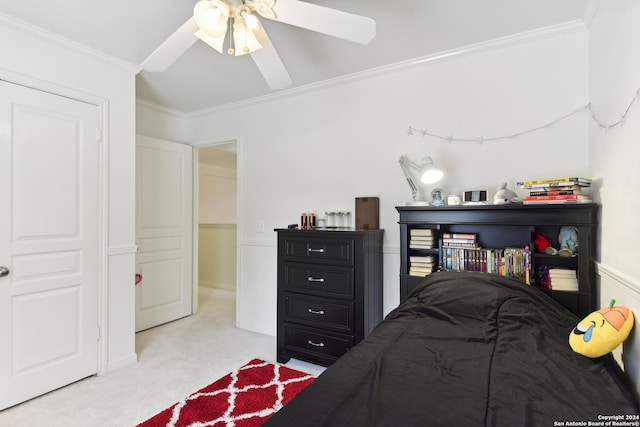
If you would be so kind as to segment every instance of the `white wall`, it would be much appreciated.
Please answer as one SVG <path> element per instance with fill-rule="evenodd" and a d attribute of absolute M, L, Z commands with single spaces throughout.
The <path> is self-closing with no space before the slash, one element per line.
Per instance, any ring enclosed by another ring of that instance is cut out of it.
<path fill-rule="evenodd" d="M 235 224 L 224 224 L 216 223 L 202 224 L 199 225 L 198 247 L 198 285 L 228 290 L 236 292 L 237 247 L 237 228 Z"/>
<path fill-rule="evenodd" d="M 601 306 L 606 306 L 611 298 L 615 298 L 618 305 L 628 306 L 640 317 L 640 276 L 636 254 L 640 237 L 640 228 L 638 224 L 640 177 L 638 162 L 640 154 L 640 106 L 636 105 L 631 110 L 624 126 L 617 126 L 608 130 L 602 129 L 593 121 L 590 126 L 589 139 L 591 175 L 599 182 L 598 200 L 602 205 L 601 211 L 599 269 L 601 273 Z M 640 57 L 637 42 L 640 38 L 640 3 L 635 0 L 602 0 L 590 29 L 589 46 L 589 91 L 594 112 L 602 123 L 609 125 L 619 120 L 640 87 Z M 625 344 L 622 358 L 627 371 L 635 382 L 636 388 L 640 394 L 640 332 L 637 325 L 632 336 Z"/>
<path fill-rule="evenodd" d="M 130 65 L 106 57 L 0 15 L 0 18 L 0 58 L 0 77 L 24 83 L 30 86 L 55 92 L 73 90 L 82 100 L 86 97 L 99 100 L 106 109 L 106 138 L 104 142 L 108 148 L 103 164 L 109 167 L 105 174 L 108 193 L 103 199 L 106 203 L 106 217 L 104 226 L 108 233 L 101 249 L 104 254 L 104 271 L 99 272 L 106 288 L 102 293 L 109 305 L 108 313 L 101 313 L 103 338 L 108 339 L 103 348 L 109 349 L 105 359 L 101 359 L 101 369 L 110 370 L 135 362 L 134 310 L 135 216 L 134 194 L 135 172 L 135 69 Z"/>
<path fill-rule="evenodd" d="M 425 128 L 434 133 L 462 137 L 487 137 L 513 134 L 545 124 L 587 104 L 587 33 L 585 28 L 568 27 L 553 37 L 535 37 L 528 41 L 451 57 L 444 61 L 419 63 L 402 69 L 375 74 L 363 80 L 300 91 L 268 101 L 201 113 L 189 118 L 190 141 L 238 139 L 240 265 L 237 322 L 239 327 L 274 335 L 276 330 L 276 236 L 272 229 L 298 222 L 301 212 L 354 208 L 354 198 L 360 196 L 379 196 L 381 201 L 380 212 L 381 228 L 385 228 L 384 285 L 384 312 L 388 312 L 399 303 L 399 233 L 395 206 L 404 204 L 410 197 L 410 190 L 396 161 L 404 152 L 417 159 L 428 153 L 448 172 L 442 187 L 449 193 L 470 189 L 488 189 L 493 194 L 501 182 L 506 181 L 512 189 L 518 179 L 563 175 L 588 175 L 587 115 L 581 112 L 550 128 L 509 140 L 483 143 L 455 143 L 407 135 L 408 127 Z M 255 233 L 255 220 L 265 220 L 265 233 Z"/>
<path fill-rule="evenodd" d="M 190 143 L 188 135 L 188 122 L 186 116 L 182 113 L 152 104 L 141 100 L 137 100 L 136 119 L 136 132 L 141 135 L 179 143 Z"/>
<path fill-rule="evenodd" d="M 236 169 L 232 169 L 204 164 L 200 163 L 199 170 L 199 224 L 235 224 L 237 220 L 237 186 Z"/>

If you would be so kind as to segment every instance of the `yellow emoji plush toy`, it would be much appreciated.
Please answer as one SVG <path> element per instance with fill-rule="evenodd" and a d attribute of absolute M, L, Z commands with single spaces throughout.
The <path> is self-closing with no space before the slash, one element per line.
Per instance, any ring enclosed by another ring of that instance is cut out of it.
<path fill-rule="evenodd" d="M 627 338 L 634 324 L 634 316 L 632 311 L 625 307 L 614 306 L 616 300 L 611 300 L 609 307 L 593 312 L 583 319 L 572 331 L 569 336 L 569 343 L 573 351 L 591 358 L 596 358 L 607 354 L 613 350 Z"/>

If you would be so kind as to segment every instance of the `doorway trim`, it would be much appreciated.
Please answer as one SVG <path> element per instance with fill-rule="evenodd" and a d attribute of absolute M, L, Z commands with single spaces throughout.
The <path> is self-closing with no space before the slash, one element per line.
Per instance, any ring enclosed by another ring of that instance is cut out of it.
<path fill-rule="evenodd" d="M 0 80 L 32 89 L 71 99 L 98 107 L 99 132 L 97 143 L 100 144 L 98 164 L 99 171 L 98 176 L 98 261 L 97 284 L 97 324 L 98 330 L 96 372 L 99 376 L 108 373 L 108 291 L 107 284 L 108 272 L 107 268 L 109 252 L 108 243 L 108 224 L 107 220 L 108 215 L 109 173 L 108 155 L 109 151 L 109 104 L 108 99 L 93 95 L 32 77 L 16 73 L 0 68 Z"/>
<path fill-rule="evenodd" d="M 199 240 L 198 236 L 199 232 L 199 174 L 200 170 L 199 163 L 199 149 L 232 143 L 236 143 L 236 192 L 237 196 L 236 203 L 236 241 L 240 243 L 240 220 L 242 216 L 240 199 L 241 201 L 242 178 L 241 169 L 242 147 L 242 136 L 219 138 L 199 141 L 193 144 L 194 149 L 194 166 L 193 170 L 194 178 L 193 192 L 194 190 L 193 205 L 193 278 L 194 294 L 193 303 L 193 312 L 196 313 L 198 308 L 198 288 L 199 276 L 198 278 Z M 240 274 L 241 268 L 240 245 L 237 243 L 236 250 L 236 315 L 235 324 L 238 325 L 239 308 L 241 305 L 241 292 L 239 292 L 241 280 Z"/>

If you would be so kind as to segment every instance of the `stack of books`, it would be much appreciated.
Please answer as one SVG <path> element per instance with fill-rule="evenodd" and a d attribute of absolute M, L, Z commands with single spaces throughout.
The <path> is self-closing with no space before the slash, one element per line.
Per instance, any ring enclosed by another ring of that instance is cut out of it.
<path fill-rule="evenodd" d="M 576 177 L 566 177 L 564 178 L 557 178 L 522 181 L 517 183 L 518 187 L 530 190 L 529 195 L 525 197 L 524 204 L 562 204 L 591 203 L 592 201 L 589 195 L 589 190 L 591 186 L 591 179 Z"/>
<path fill-rule="evenodd" d="M 578 291 L 579 287 L 577 277 L 577 273 L 575 270 L 558 268 L 550 268 L 548 271 L 550 281 L 550 285 L 552 290 L 563 291 Z"/>
<path fill-rule="evenodd" d="M 434 266 L 433 257 L 429 255 L 425 255 L 423 256 L 410 256 L 409 260 L 410 262 L 409 275 L 413 276 L 417 276 L 424 277 L 428 275 L 434 271 Z"/>
<path fill-rule="evenodd" d="M 531 253 L 529 247 L 525 246 L 524 248 L 505 248 L 503 253 L 502 266 L 502 271 L 499 271 L 499 274 L 517 279 L 529 285 L 531 284 Z"/>
<path fill-rule="evenodd" d="M 444 269 L 456 271 L 468 271 L 485 272 L 493 274 L 515 278 L 527 284 L 531 284 L 531 279 L 530 275 L 531 267 L 531 255 L 528 247 L 521 248 L 487 249 L 481 248 L 443 247 L 443 257 L 442 266 Z"/>
<path fill-rule="evenodd" d="M 433 229 L 425 228 L 415 228 L 410 230 L 410 238 L 409 245 L 410 249 L 430 249 L 434 248 L 434 244 L 436 240 Z"/>
<path fill-rule="evenodd" d="M 499 249 L 482 248 L 479 244 L 477 233 L 455 233 L 443 232 L 441 236 L 441 243 L 442 255 L 440 267 L 447 270 L 483 272 L 515 278 L 527 284 L 531 284 L 531 253 L 529 247 L 510 247 Z"/>
<path fill-rule="evenodd" d="M 442 233 L 441 237 L 442 257 L 441 264 L 444 269 L 459 271 L 482 271 L 482 267 L 483 261 L 481 257 L 482 255 L 477 239 L 477 234 L 473 233 Z M 483 262 L 486 266 L 486 257 Z"/>
<path fill-rule="evenodd" d="M 479 246 L 477 240 L 477 234 L 473 233 L 442 233 L 442 247 L 444 248 L 448 247 L 465 248 L 478 248 Z"/>

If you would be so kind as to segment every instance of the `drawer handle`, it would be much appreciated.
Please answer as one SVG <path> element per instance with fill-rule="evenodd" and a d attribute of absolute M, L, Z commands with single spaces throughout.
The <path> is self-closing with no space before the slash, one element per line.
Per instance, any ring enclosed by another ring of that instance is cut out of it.
<path fill-rule="evenodd" d="M 310 308 L 308 308 L 308 313 L 316 315 L 323 315 L 325 314 L 324 310 L 314 310 Z"/>
<path fill-rule="evenodd" d="M 308 253 L 315 252 L 319 253 L 323 253 L 325 252 L 324 248 L 317 249 L 311 248 L 309 246 L 308 251 Z"/>
<path fill-rule="evenodd" d="M 321 342 L 319 343 L 314 342 L 310 340 L 307 340 L 308 344 L 317 347 L 324 347 L 325 345 L 325 344 Z"/>
<path fill-rule="evenodd" d="M 308 282 L 317 282 L 322 283 L 326 280 L 323 278 L 316 278 L 309 276 L 308 277 Z"/>

